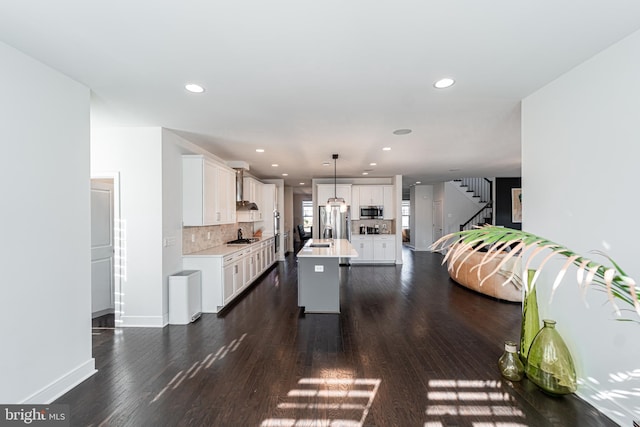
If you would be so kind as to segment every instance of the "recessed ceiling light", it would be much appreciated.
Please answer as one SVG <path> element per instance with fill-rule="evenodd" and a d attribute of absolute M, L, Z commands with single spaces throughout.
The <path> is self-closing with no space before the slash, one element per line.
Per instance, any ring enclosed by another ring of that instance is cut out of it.
<path fill-rule="evenodd" d="M 398 135 L 405 135 L 410 133 L 413 131 L 410 129 L 398 129 L 394 131 L 393 130 L 393 134 Z"/>
<path fill-rule="evenodd" d="M 298 183 L 301 185 L 305 185 L 305 183 L 303 182 Z"/>
<path fill-rule="evenodd" d="M 421 184 L 421 181 L 416 181 L 416 185 Z"/>
<path fill-rule="evenodd" d="M 195 93 L 203 93 L 205 89 L 201 86 L 196 84 L 191 83 L 185 85 L 185 89 L 190 92 Z"/>
<path fill-rule="evenodd" d="M 362 175 L 367 175 L 370 173 L 366 172 L 362 172 Z"/>
<path fill-rule="evenodd" d="M 331 164 L 330 162 L 326 161 L 321 164 L 324 166 L 330 166 Z"/>
<path fill-rule="evenodd" d="M 455 172 L 460 171 L 460 169 L 449 169 L 450 172 Z"/>
<path fill-rule="evenodd" d="M 288 176 L 288 173 L 282 173 L 282 176 L 286 176 L 284 177 Z"/>
<path fill-rule="evenodd" d="M 373 162 L 368 165 L 372 166 L 376 166 L 377 164 L 378 163 Z"/>
<path fill-rule="evenodd" d="M 391 151 L 391 147 L 385 147 L 381 150 L 386 151 Z"/>
<path fill-rule="evenodd" d="M 442 78 L 434 83 L 434 87 L 440 89 L 442 89 L 450 87 L 455 83 L 455 80 L 451 78 Z"/>
<path fill-rule="evenodd" d="M 259 148 L 255 150 L 255 151 L 259 153 L 263 153 L 266 151 L 263 149 Z"/>
<path fill-rule="evenodd" d="M 279 164 L 273 164 L 270 166 L 275 167 L 279 167 Z"/>

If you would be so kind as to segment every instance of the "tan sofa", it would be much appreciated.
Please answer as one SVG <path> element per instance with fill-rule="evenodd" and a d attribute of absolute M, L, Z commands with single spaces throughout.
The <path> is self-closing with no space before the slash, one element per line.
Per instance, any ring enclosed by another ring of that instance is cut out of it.
<path fill-rule="evenodd" d="M 522 281 L 517 273 L 506 285 L 502 285 L 510 275 L 515 263 L 517 263 L 516 268 L 516 272 L 520 271 L 520 258 L 513 258 L 506 262 L 499 271 L 488 279 L 480 287 L 480 282 L 491 272 L 497 267 L 504 257 L 504 255 L 499 254 L 492 260 L 478 269 L 471 271 L 472 267 L 480 263 L 486 252 L 476 252 L 466 259 L 468 253 L 461 254 L 451 266 L 451 260 L 447 260 L 450 277 L 457 283 L 478 292 L 498 299 L 515 302 L 522 301 Z M 457 274 L 456 273 L 461 263 L 462 265 Z"/>

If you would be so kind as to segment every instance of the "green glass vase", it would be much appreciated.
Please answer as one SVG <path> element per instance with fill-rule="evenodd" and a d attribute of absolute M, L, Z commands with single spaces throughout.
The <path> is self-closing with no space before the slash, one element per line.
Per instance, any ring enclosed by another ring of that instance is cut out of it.
<path fill-rule="evenodd" d="M 526 290 L 523 301 L 522 310 L 522 317 L 520 341 L 520 358 L 523 364 L 526 364 L 528 353 L 533 340 L 540 330 L 541 329 L 538 309 L 536 289 L 531 286 L 535 270 L 527 270 L 527 277 Z"/>
<path fill-rule="evenodd" d="M 556 321 L 545 319 L 543 327 L 534 339 L 529 350 L 525 370 L 527 377 L 545 392 L 552 395 L 562 395 L 575 392 L 577 388 L 576 374 L 573 360 L 568 348 L 560 335 L 555 328 Z"/>
<path fill-rule="evenodd" d="M 503 377 L 512 381 L 520 381 L 524 375 L 524 367 L 517 354 L 517 344 L 513 341 L 506 340 L 504 344 L 505 349 L 498 361 L 498 366 Z"/>

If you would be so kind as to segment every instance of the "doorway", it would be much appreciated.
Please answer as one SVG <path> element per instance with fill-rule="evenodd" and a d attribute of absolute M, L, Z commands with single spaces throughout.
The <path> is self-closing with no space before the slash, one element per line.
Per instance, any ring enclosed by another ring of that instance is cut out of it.
<path fill-rule="evenodd" d="M 443 230 L 444 226 L 443 213 L 442 201 L 438 200 L 433 202 L 433 240 L 434 242 L 443 237 Z"/>
<path fill-rule="evenodd" d="M 117 174 L 106 174 L 91 177 L 91 312 L 94 326 L 116 327 L 121 322 L 121 291 L 122 268 L 121 255 L 122 251 L 119 206 L 119 182 Z"/>

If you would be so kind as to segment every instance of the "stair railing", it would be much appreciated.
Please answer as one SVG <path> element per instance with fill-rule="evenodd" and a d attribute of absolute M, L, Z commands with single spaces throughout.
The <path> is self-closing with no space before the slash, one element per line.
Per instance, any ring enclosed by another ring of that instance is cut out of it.
<path fill-rule="evenodd" d="M 474 196 L 480 197 L 480 202 L 485 203 L 483 207 L 464 223 L 460 227 L 460 231 L 468 230 L 480 225 L 493 222 L 493 197 L 492 192 L 493 190 L 492 181 L 486 178 L 464 178 L 460 180 L 462 186 L 466 186 L 469 192 L 473 192 Z"/>
<path fill-rule="evenodd" d="M 457 181 L 461 182 L 461 186 L 467 187 L 467 191 L 478 197 L 480 202 L 485 203 L 492 201 L 492 181 L 486 178 L 463 178 Z"/>
<path fill-rule="evenodd" d="M 474 227 L 489 223 L 492 223 L 492 213 L 493 211 L 492 206 L 492 202 L 488 202 L 477 212 L 468 220 L 463 224 L 460 225 L 460 231 L 469 230 L 474 228 Z"/>

